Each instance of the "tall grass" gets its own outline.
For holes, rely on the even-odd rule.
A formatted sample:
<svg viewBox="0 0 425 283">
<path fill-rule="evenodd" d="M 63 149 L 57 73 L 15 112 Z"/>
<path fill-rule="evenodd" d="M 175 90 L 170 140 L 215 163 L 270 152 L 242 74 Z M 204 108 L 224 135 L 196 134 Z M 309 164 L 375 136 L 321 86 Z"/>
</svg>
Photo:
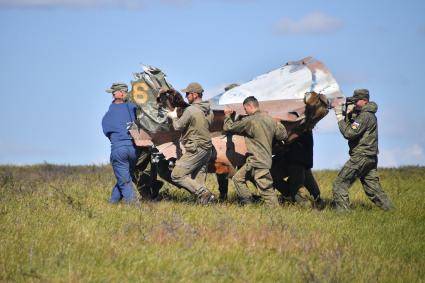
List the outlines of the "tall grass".
<svg viewBox="0 0 425 283">
<path fill-rule="evenodd" d="M 110 205 L 107 201 L 115 180 L 110 166 L 93 166 L 75 167 L 45 164 L 25 167 L 0 166 L 0 281 L 9 282 L 265 282 L 424 282 L 425 274 L 425 168 L 413 167 L 380 170 L 382 185 L 395 204 L 396 211 L 384 212 L 375 207 L 366 197 L 357 181 L 351 190 L 352 213 L 338 214 L 328 208 L 323 211 L 288 205 L 273 209 L 260 205 L 241 207 L 236 204 L 234 189 L 230 186 L 230 202 L 206 207 L 195 205 L 189 194 L 166 183 L 162 190 L 163 202 L 144 202 L 133 205 Z M 315 171 L 324 199 L 331 199 L 331 186 L 337 171 Z M 208 184 L 217 193 L 214 176 L 209 176 Z"/>
</svg>

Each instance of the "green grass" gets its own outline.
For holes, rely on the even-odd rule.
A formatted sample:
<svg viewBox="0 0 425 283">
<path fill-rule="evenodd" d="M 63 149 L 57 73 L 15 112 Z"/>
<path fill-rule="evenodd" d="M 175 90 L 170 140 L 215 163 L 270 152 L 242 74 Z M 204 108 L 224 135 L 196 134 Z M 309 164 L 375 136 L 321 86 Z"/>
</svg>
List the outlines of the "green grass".
<svg viewBox="0 0 425 283">
<path fill-rule="evenodd" d="M 353 211 L 347 214 L 338 214 L 329 209 L 319 211 L 293 206 L 285 206 L 273 209 L 261 205 L 241 207 L 236 204 L 234 188 L 230 186 L 230 199 L 228 203 L 205 207 L 194 205 L 188 193 L 166 184 L 162 191 L 163 201 L 155 203 L 147 202 L 136 205 L 111 205 L 107 202 L 114 180 L 111 168 L 94 166 L 76 167 L 44 165 L 22 167 L 0 166 L 0 281 L 5 282 L 271 282 L 425 282 L 425 168 L 413 167 L 380 170 L 382 185 L 395 204 L 397 210 L 390 212 L 379 211 L 365 196 L 358 181 L 354 184 L 350 194 Z M 337 171 L 315 171 L 315 175 L 326 200 L 331 199 L 331 186 Z M 215 179 L 210 175 L 208 182 L 216 194 Z"/>
</svg>

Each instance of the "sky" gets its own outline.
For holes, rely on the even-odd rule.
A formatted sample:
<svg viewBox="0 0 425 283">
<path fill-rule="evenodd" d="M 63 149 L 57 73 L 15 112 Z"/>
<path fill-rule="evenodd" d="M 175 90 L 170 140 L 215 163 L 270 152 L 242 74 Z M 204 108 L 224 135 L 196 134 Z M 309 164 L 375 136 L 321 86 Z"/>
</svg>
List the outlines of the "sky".
<svg viewBox="0 0 425 283">
<path fill-rule="evenodd" d="M 380 167 L 393 167 L 411 165 L 425 165 L 425 97 L 422 88 L 425 77 L 425 1 L 374 1 L 300 0 L 296 1 L 222 0 L 0 0 L 0 79 L 2 104 L 0 114 L 0 164 L 14 164 L 18 165 L 44 163 L 75 165 L 84 164 L 104 164 L 109 162 L 110 144 L 102 132 L 101 121 L 111 102 L 111 95 L 105 92 L 112 82 L 120 81 L 131 83 L 133 72 L 141 72 L 140 63 L 161 67 L 175 88 L 182 89 L 190 82 L 197 81 L 204 86 L 206 98 L 219 94 L 228 83 L 243 83 L 261 74 L 280 67 L 287 62 L 311 56 L 323 62 L 333 74 L 345 95 L 350 96 L 355 88 L 369 88 L 372 100 L 378 104 Z M 316 169 L 336 169 L 341 167 L 348 158 L 348 146 L 338 129 L 334 113 L 330 112 L 315 128 L 314 164 Z"/>
</svg>

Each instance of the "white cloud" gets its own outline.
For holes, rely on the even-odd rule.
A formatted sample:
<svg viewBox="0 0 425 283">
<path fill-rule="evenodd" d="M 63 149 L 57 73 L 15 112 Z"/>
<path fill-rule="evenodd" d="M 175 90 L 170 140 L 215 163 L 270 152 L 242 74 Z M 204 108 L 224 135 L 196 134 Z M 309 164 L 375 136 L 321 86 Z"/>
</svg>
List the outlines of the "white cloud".
<svg viewBox="0 0 425 283">
<path fill-rule="evenodd" d="M 425 159 L 424 148 L 418 144 L 414 144 L 406 148 L 398 148 L 384 149 L 380 151 L 379 158 L 379 166 L 386 167 L 395 167 L 407 165 L 425 165 Z"/>
<path fill-rule="evenodd" d="M 145 6 L 145 0 L 0 0 L 0 7 L 21 8 L 116 8 L 135 9 L 139 9 Z"/>
<path fill-rule="evenodd" d="M 161 0 L 160 2 L 167 5 L 180 6 L 184 6 L 191 3 L 191 0 Z"/>
<path fill-rule="evenodd" d="M 288 18 L 284 18 L 279 21 L 275 24 L 275 31 L 280 34 L 286 34 L 295 33 L 293 34 L 302 33 L 323 33 L 334 32 L 341 28 L 344 25 L 340 19 L 330 16 L 324 14 L 320 12 L 315 12 L 306 15 L 298 21 Z"/>
<path fill-rule="evenodd" d="M 119 0 L 0 0 L 0 8 L 111 8 L 134 9 L 138 9 L 145 8 L 148 4 L 152 4 L 158 2 L 164 5 L 180 7 L 189 5 L 194 1 L 190 0 Z M 222 2 L 229 3 L 238 3 L 242 4 L 254 2 L 257 0 L 221 0 Z"/>
</svg>

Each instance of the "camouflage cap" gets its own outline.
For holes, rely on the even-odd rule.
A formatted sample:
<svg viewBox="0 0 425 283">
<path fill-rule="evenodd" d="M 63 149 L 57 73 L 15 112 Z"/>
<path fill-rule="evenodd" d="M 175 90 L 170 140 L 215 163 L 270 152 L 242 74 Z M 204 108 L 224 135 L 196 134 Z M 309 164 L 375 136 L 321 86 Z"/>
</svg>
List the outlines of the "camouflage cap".
<svg viewBox="0 0 425 283">
<path fill-rule="evenodd" d="M 228 85 L 223 89 L 226 91 L 227 91 L 235 87 L 239 86 L 239 84 L 233 83 Z"/>
<path fill-rule="evenodd" d="M 106 92 L 111 93 L 116 92 L 114 91 L 125 90 L 127 91 L 128 89 L 128 85 L 126 83 L 120 82 L 116 82 L 118 83 L 113 83 L 111 87 L 109 88 L 111 89 L 107 89 Z"/>
<path fill-rule="evenodd" d="M 200 94 L 202 94 L 204 90 L 200 84 L 196 82 L 191 82 L 186 88 L 181 90 L 184 93 L 188 93 L 192 92 Z"/>
<path fill-rule="evenodd" d="M 355 101 L 363 99 L 365 99 L 369 100 L 369 90 L 365 89 L 355 89 L 352 98 Z"/>
</svg>

